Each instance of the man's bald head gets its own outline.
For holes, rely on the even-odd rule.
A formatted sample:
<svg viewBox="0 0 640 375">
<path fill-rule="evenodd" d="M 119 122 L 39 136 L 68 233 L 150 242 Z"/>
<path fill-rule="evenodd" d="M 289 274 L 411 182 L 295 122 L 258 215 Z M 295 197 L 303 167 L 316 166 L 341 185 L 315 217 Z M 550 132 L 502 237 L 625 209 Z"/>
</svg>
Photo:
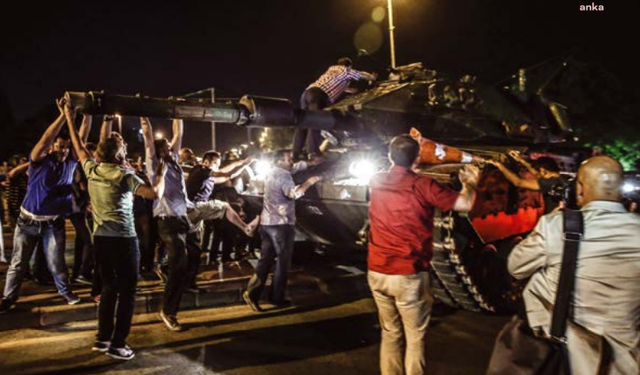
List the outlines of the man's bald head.
<svg viewBox="0 0 640 375">
<path fill-rule="evenodd" d="M 621 201 L 621 187 L 623 179 L 623 169 L 620 163 L 616 160 L 607 156 L 598 156 L 587 159 L 583 162 L 578 172 L 578 184 L 577 188 L 578 200 L 579 205 L 583 206 L 594 200 Z"/>
</svg>

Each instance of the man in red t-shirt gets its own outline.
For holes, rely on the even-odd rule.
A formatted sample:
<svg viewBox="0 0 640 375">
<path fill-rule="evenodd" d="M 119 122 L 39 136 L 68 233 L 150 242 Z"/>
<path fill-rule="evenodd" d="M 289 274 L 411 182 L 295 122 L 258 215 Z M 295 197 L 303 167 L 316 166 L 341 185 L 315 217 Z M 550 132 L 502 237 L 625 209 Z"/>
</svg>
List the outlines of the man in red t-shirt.
<svg viewBox="0 0 640 375">
<path fill-rule="evenodd" d="M 380 366 L 382 374 L 424 374 L 426 365 L 426 332 L 430 317 L 432 301 L 428 269 L 432 255 L 433 216 L 435 208 L 465 212 L 470 211 L 475 201 L 475 191 L 480 175 L 478 167 L 468 165 L 458 173 L 463 188 L 459 192 L 441 185 L 428 176 L 419 176 L 411 170 L 418 156 L 420 146 L 409 134 L 396 136 L 390 143 L 389 156 L 392 166 L 389 171 L 377 174 L 371 180 L 369 255 L 368 260 L 368 281 L 378 309 L 382 333 Z"/>
</svg>

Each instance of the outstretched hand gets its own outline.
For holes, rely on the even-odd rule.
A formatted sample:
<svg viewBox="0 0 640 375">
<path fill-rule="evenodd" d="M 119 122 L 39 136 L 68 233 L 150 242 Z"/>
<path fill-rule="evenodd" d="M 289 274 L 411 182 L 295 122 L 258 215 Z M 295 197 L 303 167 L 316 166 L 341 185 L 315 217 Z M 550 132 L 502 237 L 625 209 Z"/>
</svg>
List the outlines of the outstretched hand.
<svg viewBox="0 0 640 375">
<path fill-rule="evenodd" d="M 508 150 L 508 155 L 514 159 L 514 160 L 519 161 L 523 160 L 521 156 L 520 157 L 520 152 L 519 152 L 515 150 L 510 150 L 509 152 Z"/>
</svg>

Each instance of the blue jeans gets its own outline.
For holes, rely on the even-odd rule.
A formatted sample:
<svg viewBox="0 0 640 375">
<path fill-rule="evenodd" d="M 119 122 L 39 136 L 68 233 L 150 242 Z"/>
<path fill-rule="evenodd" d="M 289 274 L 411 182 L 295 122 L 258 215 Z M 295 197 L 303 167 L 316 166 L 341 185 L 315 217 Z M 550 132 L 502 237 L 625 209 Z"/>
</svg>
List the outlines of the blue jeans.
<svg viewBox="0 0 640 375">
<path fill-rule="evenodd" d="M 247 288 L 249 296 L 253 301 L 258 301 L 263 291 L 270 268 L 275 263 L 274 277 L 271 292 L 268 298 L 272 303 L 279 304 L 284 302 L 289 269 L 290 269 L 293 251 L 295 231 L 293 225 L 275 225 L 273 226 L 260 226 L 260 234 L 262 239 L 261 252 L 261 256 L 256 267 L 256 272 L 250 280 Z"/>
<path fill-rule="evenodd" d="M 4 289 L 4 299 L 17 300 L 22 282 L 23 274 L 39 240 L 43 242 L 45 256 L 48 268 L 52 274 L 56 287 L 60 295 L 65 296 L 70 294 L 67 269 L 64 256 L 65 248 L 65 226 L 63 218 L 47 221 L 34 221 L 21 216 L 17 220 L 17 224 L 15 229 L 13 251 Z"/>
</svg>

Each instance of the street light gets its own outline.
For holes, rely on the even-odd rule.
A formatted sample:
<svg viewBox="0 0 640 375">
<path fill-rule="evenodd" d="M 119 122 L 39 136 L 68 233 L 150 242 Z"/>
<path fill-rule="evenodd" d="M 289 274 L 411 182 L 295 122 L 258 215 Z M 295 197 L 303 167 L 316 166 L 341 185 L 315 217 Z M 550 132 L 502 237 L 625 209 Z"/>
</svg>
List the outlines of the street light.
<svg viewBox="0 0 640 375">
<path fill-rule="evenodd" d="M 394 31 L 393 19 L 392 0 L 388 0 L 388 16 L 389 26 L 390 44 L 391 64 L 391 68 L 394 69 L 396 68 L 395 52 Z"/>
</svg>

